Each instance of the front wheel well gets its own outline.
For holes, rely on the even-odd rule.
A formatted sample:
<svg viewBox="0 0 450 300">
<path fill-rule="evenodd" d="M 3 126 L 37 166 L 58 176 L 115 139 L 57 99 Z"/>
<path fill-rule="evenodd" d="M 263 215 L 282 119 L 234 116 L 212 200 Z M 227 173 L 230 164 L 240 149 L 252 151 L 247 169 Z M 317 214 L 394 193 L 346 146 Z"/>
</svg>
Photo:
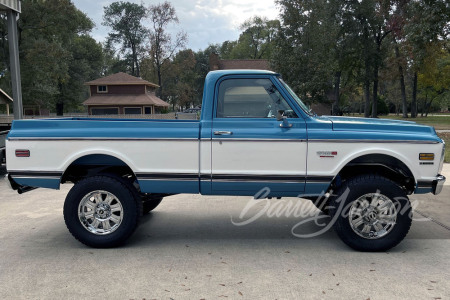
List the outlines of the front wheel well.
<svg viewBox="0 0 450 300">
<path fill-rule="evenodd" d="M 354 159 L 345 165 L 334 179 L 331 185 L 331 189 L 336 189 L 346 180 L 359 175 L 371 173 L 372 174 L 377 174 L 391 180 L 404 189 L 407 194 L 413 193 L 415 188 L 415 179 L 410 169 L 401 161 L 395 157 L 383 154 L 369 154 Z"/>
</svg>

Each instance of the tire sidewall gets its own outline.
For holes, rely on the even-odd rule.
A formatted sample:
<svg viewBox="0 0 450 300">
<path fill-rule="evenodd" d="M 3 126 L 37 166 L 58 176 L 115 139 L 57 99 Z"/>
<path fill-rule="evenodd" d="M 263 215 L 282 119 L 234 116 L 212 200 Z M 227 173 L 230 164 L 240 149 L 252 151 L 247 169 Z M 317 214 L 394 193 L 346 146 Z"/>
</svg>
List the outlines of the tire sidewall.
<svg viewBox="0 0 450 300">
<path fill-rule="evenodd" d="M 69 230 L 78 240 L 87 245 L 95 247 L 114 247 L 124 242 L 132 233 L 136 227 L 138 215 L 138 208 L 132 192 L 121 182 L 114 178 L 102 176 L 98 177 L 87 178 L 75 184 L 68 194 L 64 206 L 64 217 Z M 79 219 L 78 214 L 79 205 L 82 199 L 88 194 L 97 190 L 103 190 L 112 193 L 121 203 L 123 210 L 123 216 L 120 226 L 112 233 L 105 235 L 97 235 L 88 231 L 83 225 Z"/>
<path fill-rule="evenodd" d="M 342 240 L 348 245 L 354 249 L 362 251 L 385 251 L 397 245 L 405 237 L 408 232 L 412 222 L 412 216 L 410 202 L 404 191 L 397 185 L 393 182 L 384 178 L 376 176 L 366 177 L 364 181 L 359 178 L 355 180 L 350 180 L 350 184 L 345 184 L 341 187 L 332 201 L 330 212 L 335 223 L 334 228 Z M 354 201 L 365 194 L 377 192 L 389 198 L 394 204 L 397 210 L 397 216 L 396 223 L 390 232 L 386 235 L 377 239 L 367 239 L 360 236 L 352 229 L 349 220 L 349 211 Z M 348 194 L 346 198 L 346 191 Z"/>
</svg>

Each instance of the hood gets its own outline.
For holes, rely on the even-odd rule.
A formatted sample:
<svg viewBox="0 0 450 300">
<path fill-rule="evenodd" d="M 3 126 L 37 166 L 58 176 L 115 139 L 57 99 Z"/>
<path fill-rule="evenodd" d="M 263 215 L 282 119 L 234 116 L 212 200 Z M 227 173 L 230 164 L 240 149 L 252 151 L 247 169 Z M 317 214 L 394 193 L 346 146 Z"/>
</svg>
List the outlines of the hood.
<svg viewBox="0 0 450 300">
<path fill-rule="evenodd" d="M 353 131 L 378 132 L 382 131 L 396 133 L 415 134 L 436 135 L 434 128 L 430 126 L 420 125 L 412 121 L 396 120 L 386 119 L 364 118 L 351 117 L 329 116 L 322 116 L 321 119 L 328 120 L 332 122 L 333 131 Z"/>
</svg>

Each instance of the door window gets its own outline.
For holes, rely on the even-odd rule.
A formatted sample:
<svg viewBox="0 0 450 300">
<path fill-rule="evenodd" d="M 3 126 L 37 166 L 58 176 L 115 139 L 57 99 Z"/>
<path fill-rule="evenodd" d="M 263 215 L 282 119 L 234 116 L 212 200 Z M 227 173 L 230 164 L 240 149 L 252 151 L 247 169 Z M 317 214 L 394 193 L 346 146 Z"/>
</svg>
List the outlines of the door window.
<svg viewBox="0 0 450 300">
<path fill-rule="evenodd" d="M 270 79 L 229 79 L 221 82 L 219 89 L 217 112 L 216 116 L 219 118 L 276 118 L 279 111 L 282 111 L 284 115 L 290 118 L 296 118 L 298 117 L 277 89 Z"/>
</svg>

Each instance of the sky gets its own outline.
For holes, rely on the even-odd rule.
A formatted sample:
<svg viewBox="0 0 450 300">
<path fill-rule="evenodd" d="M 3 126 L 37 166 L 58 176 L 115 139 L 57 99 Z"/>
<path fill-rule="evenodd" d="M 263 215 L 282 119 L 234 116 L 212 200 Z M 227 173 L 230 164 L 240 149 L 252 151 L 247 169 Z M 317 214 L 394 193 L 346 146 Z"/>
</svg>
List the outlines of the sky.
<svg viewBox="0 0 450 300">
<path fill-rule="evenodd" d="M 175 8 L 179 21 L 178 25 L 169 27 L 169 31 L 175 33 L 180 30 L 184 30 L 188 36 L 187 48 L 193 49 L 195 51 L 204 49 L 210 44 L 221 43 L 227 40 L 234 40 L 238 39 L 240 31 L 238 26 L 248 19 L 256 15 L 273 19 L 277 18 L 279 12 L 275 5 L 274 0 L 172 0 L 170 1 Z M 115 1 L 103 0 L 72 0 L 76 7 L 85 13 L 95 22 L 96 26 L 91 34 L 98 41 L 103 42 L 106 38 L 108 34 L 108 28 L 101 25 L 104 7 Z M 142 1 L 145 6 L 154 5 L 160 2 L 145 0 L 123 0 L 140 4 Z"/>
</svg>

